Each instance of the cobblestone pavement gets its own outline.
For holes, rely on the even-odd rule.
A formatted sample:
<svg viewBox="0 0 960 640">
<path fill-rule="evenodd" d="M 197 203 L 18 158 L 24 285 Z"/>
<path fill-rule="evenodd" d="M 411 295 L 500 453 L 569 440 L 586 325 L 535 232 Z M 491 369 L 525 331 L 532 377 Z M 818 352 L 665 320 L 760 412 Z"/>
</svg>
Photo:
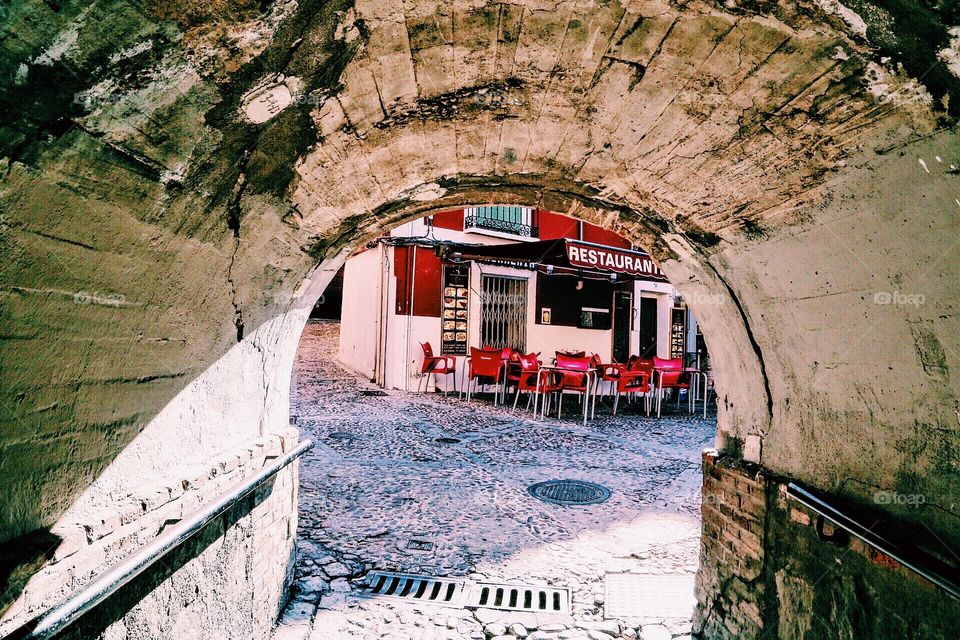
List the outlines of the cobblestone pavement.
<svg viewBox="0 0 960 640">
<path fill-rule="evenodd" d="M 598 417 L 584 428 L 576 418 L 577 402 L 569 399 L 570 417 L 540 421 L 527 412 L 494 405 L 487 399 L 467 403 L 453 395 L 388 392 L 383 396 L 362 394 L 377 388 L 336 363 L 338 323 L 310 321 L 305 329 L 294 369 L 292 413 L 302 434 L 318 444 L 301 462 L 298 576 L 273 639 L 395 638 L 402 639 L 513 637 L 604 640 L 612 637 L 677 638 L 690 634 L 690 617 L 605 619 L 605 574 L 626 572 L 693 577 L 698 555 L 701 449 L 712 445 L 716 419 L 667 414 L 661 419 L 642 417 L 639 403 L 617 418 L 598 405 Z M 572 615 L 445 608 L 361 596 L 365 573 L 375 569 L 409 573 L 571 588 Z M 613 495 L 602 504 L 568 507 L 541 502 L 527 494 L 527 486 L 545 479 L 587 480 L 608 487 Z M 410 540 L 428 543 L 429 551 L 409 549 Z"/>
</svg>

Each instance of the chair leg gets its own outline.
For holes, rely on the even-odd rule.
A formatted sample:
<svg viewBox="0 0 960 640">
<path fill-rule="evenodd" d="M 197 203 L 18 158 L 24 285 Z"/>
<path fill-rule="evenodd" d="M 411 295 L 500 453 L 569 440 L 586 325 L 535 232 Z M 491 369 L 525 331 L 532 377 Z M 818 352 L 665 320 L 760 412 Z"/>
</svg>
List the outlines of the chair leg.
<svg viewBox="0 0 960 640">
<path fill-rule="evenodd" d="M 657 417 L 660 418 L 661 414 L 661 410 L 662 394 L 663 388 L 658 388 L 656 393 L 657 395 L 656 399 L 657 409 Z"/>
<path fill-rule="evenodd" d="M 614 396 L 613 413 L 614 417 L 617 413 L 618 405 L 620 395 L 619 390 Z"/>
<path fill-rule="evenodd" d="M 558 410 L 558 420 L 561 416 L 562 410 L 562 405 L 563 391 L 559 391 Z"/>
<path fill-rule="evenodd" d="M 517 390 L 515 395 L 515 399 L 513 405 L 513 409 L 516 410 L 519 397 L 520 393 L 520 388 L 518 384 L 517 386 Z"/>
</svg>

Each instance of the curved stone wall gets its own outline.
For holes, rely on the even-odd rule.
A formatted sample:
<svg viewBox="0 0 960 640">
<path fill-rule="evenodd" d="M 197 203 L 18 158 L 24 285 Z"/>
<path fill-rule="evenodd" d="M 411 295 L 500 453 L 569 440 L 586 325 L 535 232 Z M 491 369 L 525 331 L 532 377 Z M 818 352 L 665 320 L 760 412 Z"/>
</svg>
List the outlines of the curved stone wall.
<svg viewBox="0 0 960 640">
<path fill-rule="evenodd" d="M 215 459 L 242 441 L 284 432 L 292 350 L 307 310 L 347 248 L 435 207 L 492 201 L 533 203 L 610 227 L 649 249 L 697 313 L 718 370 L 721 447 L 754 463 L 931 530 L 954 549 L 960 542 L 955 497 L 960 489 L 957 383 L 949 374 L 958 365 L 955 248 L 958 209 L 955 77 L 940 70 L 913 81 L 950 46 L 944 18 L 933 9 L 917 9 L 916 20 L 865 3 L 860 15 L 837 3 L 779 2 L 766 7 L 648 2 L 304 2 L 272 3 L 65 2 L 56 10 L 37 0 L 4 10 L 0 150 L 0 361 L 1 454 L 0 541 L 18 552 L 0 606 L 9 605 L 58 545 L 57 527 Z M 925 496 L 923 509 L 876 503 L 878 491 Z"/>
</svg>

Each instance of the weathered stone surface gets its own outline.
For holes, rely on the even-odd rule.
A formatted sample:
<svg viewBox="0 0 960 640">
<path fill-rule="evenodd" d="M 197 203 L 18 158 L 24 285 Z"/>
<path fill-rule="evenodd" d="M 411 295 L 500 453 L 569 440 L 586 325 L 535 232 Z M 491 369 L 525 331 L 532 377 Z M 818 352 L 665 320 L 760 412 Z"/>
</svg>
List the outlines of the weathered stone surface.
<svg viewBox="0 0 960 640">
<path fill-rule="evenodd" d="M 728 3 L 544 3 L 304 2 L 17 3 L 3 12 L 4 53 L 0 56 L 0 252 L 3 428 L 0 445 L 5 491 L 0 501 L 0 541 L 45 536 L 70 511 L 89 514 L 130 492 L 131 479 L 152 490 L 225 452 L 236 441 L 285 429 L 289 372 L 297 333 L 341 250 L 434 207 L 492 201 L 535 203 L 616 229 L 651 250 L 699 316 L 713 358 L 719 394 L 719 444 L 769 468 L 935 533 L 954 549 L 960 542 L 953 506 L 958 491 L 956 402 L 958 357 L 957 278 L 951 262 L 957 219 L 955 116 L 960 104 L 951 56 L 947 6 L 775 2 L 749 7 Z M 290 89 L 291 103 L 260 125 L 248 121 L 242 105 L 252 90 L 281 83 Z M 925 496 L 927 510 L 875 502 L 884 490 Z"/>
</svg>

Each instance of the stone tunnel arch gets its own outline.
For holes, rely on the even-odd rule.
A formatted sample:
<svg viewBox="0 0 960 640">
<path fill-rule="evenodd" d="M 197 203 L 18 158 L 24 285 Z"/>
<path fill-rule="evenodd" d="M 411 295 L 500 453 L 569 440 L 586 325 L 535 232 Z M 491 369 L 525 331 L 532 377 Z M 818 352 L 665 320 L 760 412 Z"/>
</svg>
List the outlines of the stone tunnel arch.
<svg viewBox="0 0 960 640">
<path fill-rule="evenodd" d="M 0 542 L 69 521 L 97 522 L 130 493 L 164 491 L 179 465 L 206 465 L 236 442 L 283 432 L 296 331 L 348 245 L 433 208 L 482 200 L 535 202 L 620 232 L 649 249 L 701 317 L 721 374 L 722 446 L 772 472 L 869 503 L 878 489 L 928 496 L 928 509 L 885 511 L 927 528 L 956 548 L 960 436 L 957 429 L 958 293 L 954 240 L 958 224 L 956 128 L 918 84 L 879 62 L 867 39 L 826 9 L 751 12 L 729 7 L 646 3 L 471 3 L 448 10 L 438 4 L 358 2 L 303 6 L 262 50 L 202 57 L 212 33 L 165 21 L 150 12 L 121 15 L 152 34 L 189 73 L 152 76 L 146 87 L 92 99 L 93 110 L 51 112 L 74 96 L 48 97 L 54 78 L 41 91 L 26 80 L 48 72 L 46 65 L 7 60 L 30 118 L 5 124 L 1 232 L 3 286 L 2 475 L 9 488 L 0 501 Z M 63 90 L 89 89 L 112 73 L 109 42 L 88 56 L 74 41 L 72 71 Z M 94 7 L 92 16 L 64 10 L 55 24 L 95 37 L 96 21 L 119 20 Z M 930 89 L 938 100 L 954 92 L 950 80 Z"/>
</svg>

